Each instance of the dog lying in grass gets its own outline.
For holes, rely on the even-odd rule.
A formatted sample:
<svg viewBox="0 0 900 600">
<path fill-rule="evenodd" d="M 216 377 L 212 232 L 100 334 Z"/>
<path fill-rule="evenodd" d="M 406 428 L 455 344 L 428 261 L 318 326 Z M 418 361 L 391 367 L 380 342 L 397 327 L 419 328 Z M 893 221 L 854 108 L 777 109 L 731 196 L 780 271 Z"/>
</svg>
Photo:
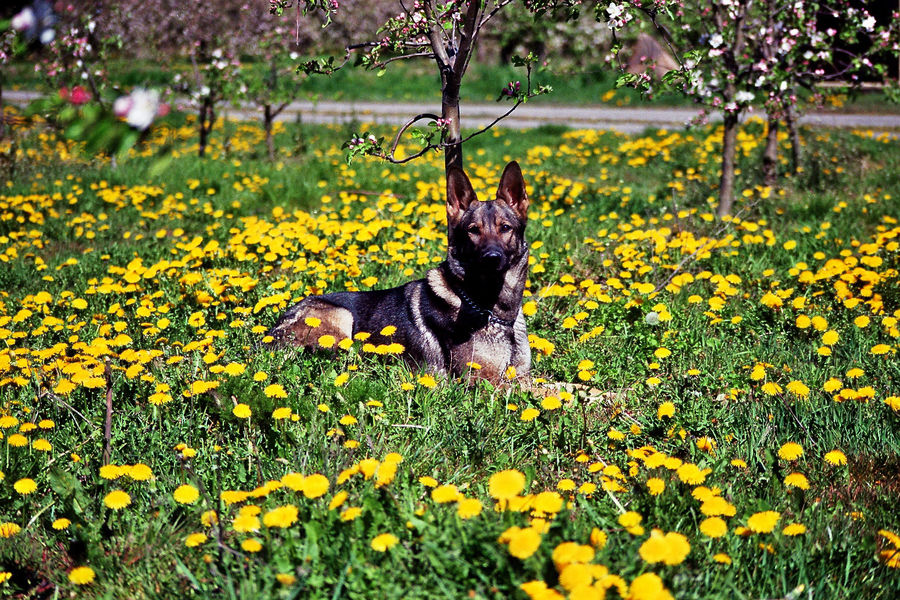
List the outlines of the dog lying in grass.
<svg viewBox="0 0 900 600">
<path fill-rule="evenodd" d="M 402 344 L 402 356 L 414 368 L 424 367 L 432 372 L 457 376 L 467 372 L 473 376 L 499 382 L 512 366 L 518 378 L 528 375 L 531 357 L 522 306 L 529 254 L 524 236 L 529 202 L 519 163 L 510 162 L 503 171 L 495 200 L 479 201 L 468 178 L 460 168 L 450 168 L 447 173 L 448 256 L 439 266 L 428 271 L 424 278 L 390 289 L 359 292 L 340 292 L 308 297 L 286 311 L 268 333 L 274 346 L 316 347 L 321 336 L 329 335 L 339 342 L 365 332 L 371 344 Z"/>
</svg>

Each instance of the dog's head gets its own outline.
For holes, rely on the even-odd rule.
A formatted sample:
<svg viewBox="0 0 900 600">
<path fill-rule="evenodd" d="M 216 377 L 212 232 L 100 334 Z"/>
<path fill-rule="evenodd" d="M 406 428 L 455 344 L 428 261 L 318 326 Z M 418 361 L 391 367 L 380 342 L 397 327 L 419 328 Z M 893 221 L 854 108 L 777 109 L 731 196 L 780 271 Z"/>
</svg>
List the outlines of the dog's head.
<svg viewBox="0 0 900 600">
<path fill-rule="evenodd" d="M 447 204 L 449 256 L 455 272 L 463 278 L 474 273 L 482 273 L 487 276 L 505 272 L 526 253 L 524 238 L 529 203 L 521 170 L 517 162 L 510 162 L 502 174 L 495 201 L 479 201 L 469 180 L 461 169 L 451 167 L 447 174 Z"/>
</svg>

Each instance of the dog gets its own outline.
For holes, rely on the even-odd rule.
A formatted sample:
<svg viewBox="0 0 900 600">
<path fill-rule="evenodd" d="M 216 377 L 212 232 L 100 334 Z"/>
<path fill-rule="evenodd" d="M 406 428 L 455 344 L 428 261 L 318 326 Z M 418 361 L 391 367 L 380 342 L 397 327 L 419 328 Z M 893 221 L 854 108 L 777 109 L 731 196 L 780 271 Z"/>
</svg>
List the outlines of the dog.
<svg viewBox="0 0 900 600">
<path fill-rule="evenodd" d="M 528 377 L 531 357 L 522 305 L 522 298 L 527 276 L 529 253 L 525 235 L 529 202 L 521 170 L 517 162 L 509 162 L 502 174 L 494 201 L 480 201 L 463 169 L 452 167 L 447 170 L 447 192 L 448 250 L 446 260 L 426 273 L 424 278 L 389 289 L 358 292 L 340 292 L 308 297 L 288 309 L 268 332 L 270 347 L 294 346 L 316 348 L 322 335 L 331 335 L 337 342 L 360 335 L 373 344 L 401 344 L 403 358 L 414 368 L 423 368 L 437 374 L 483 378 L 496 383 L 510 376 L 514 366 L 516 379 Z"/>
</svg>

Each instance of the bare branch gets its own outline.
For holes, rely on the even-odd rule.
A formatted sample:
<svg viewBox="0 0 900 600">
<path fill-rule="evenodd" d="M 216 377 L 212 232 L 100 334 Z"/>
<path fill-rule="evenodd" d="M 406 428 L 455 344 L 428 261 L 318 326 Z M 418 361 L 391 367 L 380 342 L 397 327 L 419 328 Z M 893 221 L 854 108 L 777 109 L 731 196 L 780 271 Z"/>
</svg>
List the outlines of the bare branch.
<svg viewBox="0 0 900 600">
<path fill-rule="evenodd" d="M 404 54 L 395 56 L 379 62 L 373 66 L 379 67 L 383 67 L 392 62 L 402 60 L 413 58 L 427 57 L 428 58 L 434 58 L 435 56 L 433 52 L 418 52 L 420 53 Z"/>
<path fill-rule="evenodd" d="M 406 122 L 398 131 L 392 143 L 389 153 L 385 159 L 394 164 L 402 164 L 423 155 L 429 150 L 439 148 L 439 146 L 432 144 L 426 145 L 422 150 L 415 154 L 400 160 L 394 158 L 394 154 L 399 144 L 402 135 L 415 123 L 420 120 L 428 118 L 437 121 L 440 117 L 431 113 L 424 113 L 415 116 Z"/>
</svg>

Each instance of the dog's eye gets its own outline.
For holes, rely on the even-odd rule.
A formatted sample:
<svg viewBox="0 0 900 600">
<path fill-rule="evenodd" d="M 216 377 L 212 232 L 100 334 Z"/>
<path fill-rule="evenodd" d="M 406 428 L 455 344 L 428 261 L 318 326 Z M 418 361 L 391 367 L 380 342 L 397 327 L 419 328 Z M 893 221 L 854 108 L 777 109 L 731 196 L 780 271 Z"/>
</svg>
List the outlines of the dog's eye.
<svg viewBox="0 0 900 600">
<path fill-rule="evenodd" d="M 480 228 L 476 225 L 473 224 L 468 227 L 467 231 L 472 234 L 476 235 L 480 233 Z"/>
<path fill-rule="evenodd" d="M 512 230 L 512 228 L 509 224 L 505 223 L 502 223 L 504 224 L 500 225 L 499 229 L 501 233 L 507 233 Z"/>
</svg>

